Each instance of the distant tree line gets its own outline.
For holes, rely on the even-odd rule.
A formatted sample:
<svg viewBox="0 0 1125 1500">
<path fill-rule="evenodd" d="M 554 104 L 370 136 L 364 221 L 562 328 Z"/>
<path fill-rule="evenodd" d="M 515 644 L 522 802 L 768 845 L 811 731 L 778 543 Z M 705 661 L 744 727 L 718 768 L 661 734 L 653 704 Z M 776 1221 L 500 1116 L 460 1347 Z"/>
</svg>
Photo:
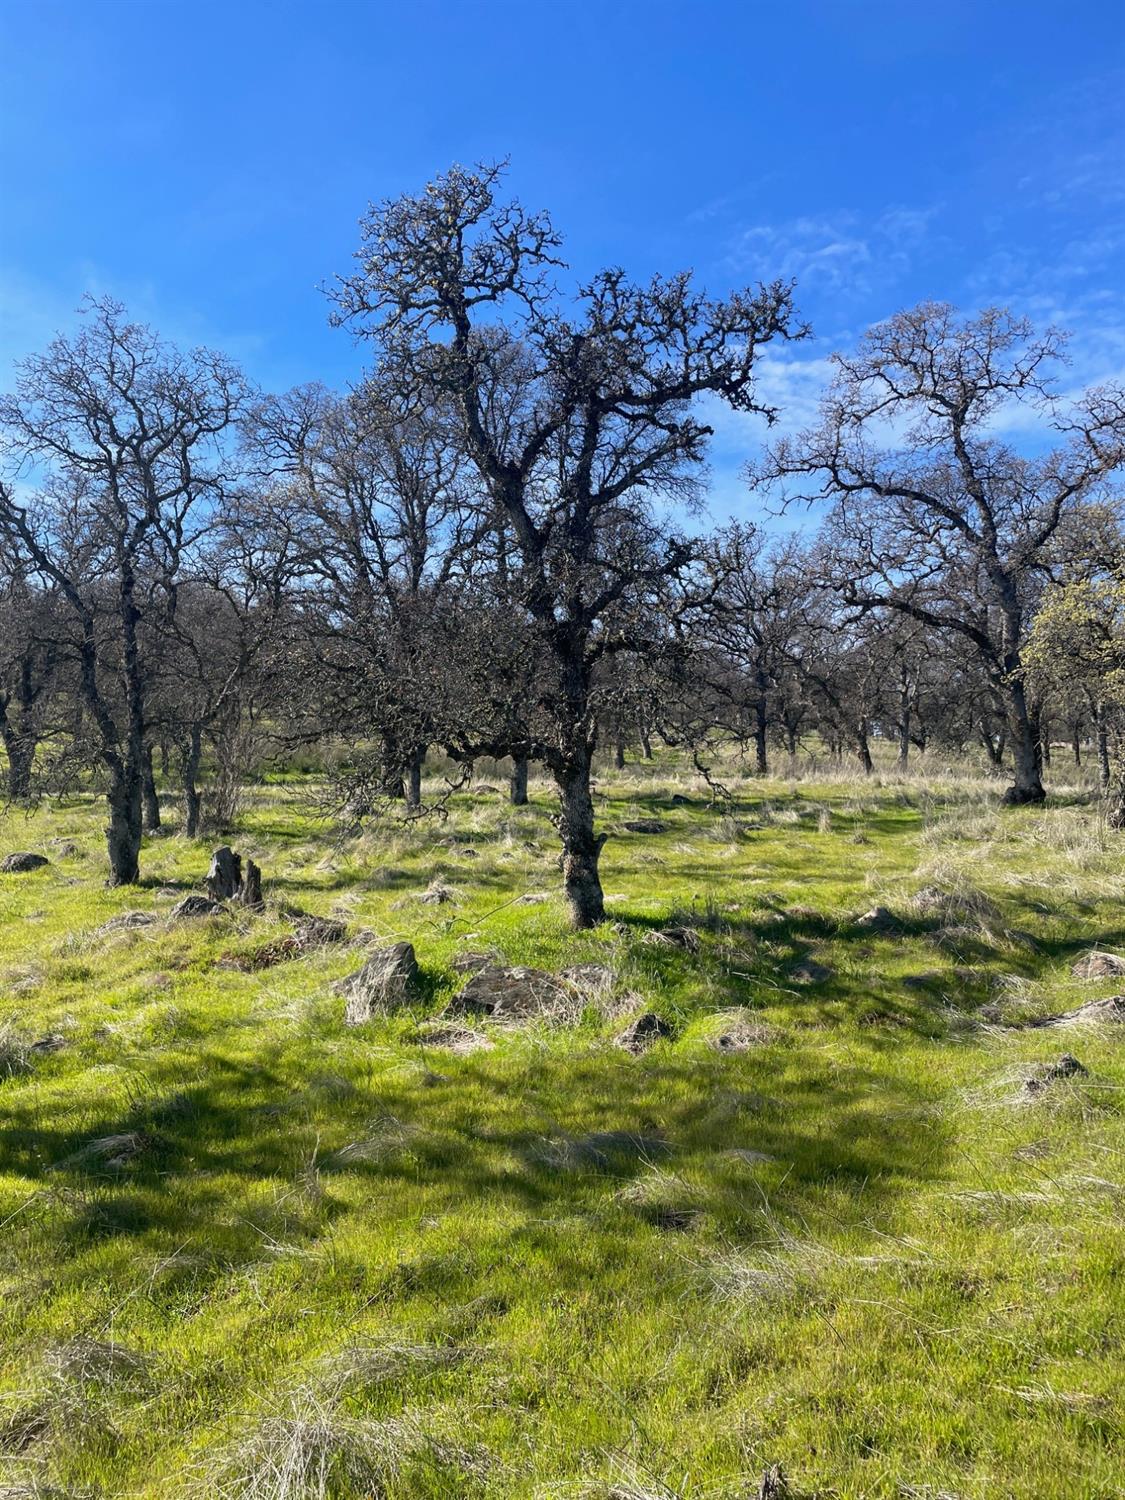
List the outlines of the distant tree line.
<svg viewBox="0 0 1125 1500">
<path fill-rule="evenodd" d="M 355 269 L 335 284 L 333 319 L 363 337 L 372 354 L 365 380 L 345 395 L 315 385 L 263 396 L 221 355 L 172 349 L 112 300 L 89 301 L 80 331 L 25 361 L 0 409 L 0 723 L 11 802 L 80 784 L 105 791 L 110 882 L 137 881 L 143 835 L 160 825 L 157 773 L 180 786 L 187 834 L 231 822 L 246 782 L 267 755 L 299 748 L 332 756 L 337 805 L 353 824 L 392 804 L 422 816 L 425 757 L 437 748 L 468 778 L 478 759 L 510 757 L 512 801 L 526 801 L 529 765 L 554 781 L 563 881 L 576 926 L 604 919 L 592 778 L 595 750 L 651 756 L 654 743 L 681 747 L 710 778 L 716 744 L 739 746 L 760 773 L 812 740 L 870 773 L 874 737 L 893 740 L 900 766 L 927 749 L 979 745 L 993 767 L 1010 766 L 1009 802 L 1039 802 L 1052 741 L 1094 756 L 1112 820 L 1125 821 L 1125 551 L 1113 478 L 1125 461 L 1125 392 L 1102 387 L 1065 402 L 1054 393 L 1063 342 L 1002 310 L 962 319 L 945 304 L 924 304 L 875 327 L 836 367 L 816 425 L 772 444 L 747 470 L 748 493 L 783 509 L 814 502 L 810 523 L 785 536 L 755 524 L 701 525 L 710 400 L 775 421 L 754 383 L 762 349 L 807 335 L 785 282 L 709 299 L 685 274 L 638 284 L 611 268 L 564 297 L 555 288 L 562 244 L 549 218 L 500 198 L 500 169 L 452 170 L 421 192 L 373 207 L 363 221 Z"/>
</svg>

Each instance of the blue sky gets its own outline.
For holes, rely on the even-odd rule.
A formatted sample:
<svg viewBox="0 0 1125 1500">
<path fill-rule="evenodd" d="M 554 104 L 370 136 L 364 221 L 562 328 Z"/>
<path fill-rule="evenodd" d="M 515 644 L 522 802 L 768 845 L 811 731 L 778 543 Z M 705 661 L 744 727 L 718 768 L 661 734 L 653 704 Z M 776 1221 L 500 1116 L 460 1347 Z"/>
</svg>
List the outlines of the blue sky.
<svg viewBox="0 0 1125 1500">
<path fill-rule="evenodd" d="M 225 348 L 263 385 L 278 387 L 313 378 L 344 385 L 364 358 L 345 333 L 328 329 L 320 284 L 348 266 L 366 201 L 417 186 L 452 162 L 510 157 L 512 190 L 555 216 L 576 276 L 615 263 L 640 276 L 690 266 L 716 292 L 754 278 L 793 275 L 816 340 L 767 363 L 762 380 L 793 426 L 810 415 L 831 349 L 848 345 L 869 322 L 927 296 L 971 307 L 1000 302 L 1073 330 L 1073 384 L 1125 373 L 1125 3 L 1033 0 L 865 0 L 422 0 L 411 3 L 271 0 L 0 0 L 0 384 L 9 383 L 12 362 L 69 325 L 83 291 L 111 292 L 173 338 Z M 753 421 L 721 419 L 715 447 L 715 510 L 739 506 L 738 465 L 761 434 Z"/>
</svg>

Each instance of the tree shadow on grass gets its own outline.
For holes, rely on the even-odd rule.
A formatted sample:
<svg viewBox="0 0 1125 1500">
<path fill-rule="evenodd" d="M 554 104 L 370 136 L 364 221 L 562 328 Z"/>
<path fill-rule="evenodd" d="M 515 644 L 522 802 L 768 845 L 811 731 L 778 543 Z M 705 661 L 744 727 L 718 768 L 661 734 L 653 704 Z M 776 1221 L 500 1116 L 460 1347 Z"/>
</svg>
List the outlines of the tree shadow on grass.
<svg viewBox="0 0 1125 1500">
<path fill-rule="evenodd" d="M 394 1068 L 372 1083 L 357 1065 L 320 1080 L 294 1046 L 269 1065 L 203 1055 L 204 1077 L 183 1084 L 176 1067 L 155 1065 L 131 1108 L 86 1106 L 80 1119 L 44 1121 L 39 1108 L 10 1108 L 0 1129 L 0 1162 L 28 1185 L 69 1204 L 55 1233 L 60 1251 L 75 1255 L 91 1242 L 114 1238 L 144 1243 L 218 1239 L 231 1262 L 259 1258 L 270 1243 L 316 1246 L 345 1212 L 355 1214 L 354 1194 L 335 1190 L 338 1183 L 360 1184 L 375 1213 L 388 1202 L 403 1207 L 415 1192 L 427 1212 L 542 1223 L 588 1215 L 623 1232 L 649 1201 L 622 1198 L 621 1189 L 659 1173 L 703 1173 L 702 1209 L 712 1230 L 733 1241 L 761 1233 L 760 1193 L 733 1152 L 751 1149 L 778 1164 L 769 1192 L 774 1211 L 816 1233 L 827 1204 L 862 1186 L 863 1221 L 877 1222 L 890 1200 L 940 1173 L 944 1147 L 916 1087 L 865 1064 L 829 1071 L 816 1062 L 778 1074 L 759 1058 L 711 1056 L 664 1047 L 642 1059 L 588 1046 L 570 1053 L 532 1049 L 462 1058 L 428 1052 L 426 1066 Z M 300 1186 L 309 1171 L 317 1177 L 315 1192 Z"/>
</svg>

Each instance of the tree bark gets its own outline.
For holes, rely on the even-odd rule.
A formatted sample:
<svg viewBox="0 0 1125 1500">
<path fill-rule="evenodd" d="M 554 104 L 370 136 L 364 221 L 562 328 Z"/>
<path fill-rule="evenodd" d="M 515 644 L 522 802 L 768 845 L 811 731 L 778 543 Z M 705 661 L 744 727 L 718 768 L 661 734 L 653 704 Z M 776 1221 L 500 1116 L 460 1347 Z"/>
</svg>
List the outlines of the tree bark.
<svg viewBox="0 0 1125 1500">
<path fill-rule="evenodd" d="M 590 786 L 590 755 L 586 752 L 569 761 L 554 774 L 560 803 L 558 827 L 562 845 L 561 861 L 566 895 L 570 908 L 571 924 L 578 929 L 587 929 L 605 921 L 604 898 L 598 867 L 599 859 L 606 835 L 595 835 L 593 805 Z"/>
<path fill-rule="evenodd" d="M 1111 781 L 1111 765 L 1109 747 L 1109 738 L 1103 710 L 1099 704 L 1096 714 L 1096 735 L 1099 776 L 1099 788 L 1103 795 L 1108 792 Z"/>
<path fill-rule="evenodd" d="M 767 741 L 768 723 L 767 701 L 764 695 L 758 697 L 755 703 L 754 740 L 755 744 L 755 763 L 757 773 L 764 776 L 768 774 L 768 745 Z"/>
<path fill-rule="evenodd" d="M 181 768 L 184 802 L 185 834 L 192 839 L 198 835 L 201 820 L 202 796 L 198 786 L 198 779 L 202 756 L 202 733 L 200 724 L 192 724 L 187 745 L 181 749 Z"/>
<path fill-rule="evenodd" d="M 403 781 L 405 802 L 408 809 L 416 812 L 421 806 L 421 798 L 422 777 L 426 752 L 425 747 L 413 749 L 407 756 Z"/>
<path fill-rule="evenodd" d="M 911 739 L 912 697 L 909 687 L 904 683 L 900 691 L 900 719 L 898 728 L 899 748 L 898 764 L 900 770 L 908 769 Z"/>
<path fill-rule="evenodd" d="M 647 726 L 642 722 L 638 727 L 638 735 L 641 746 L 643 758 L 646 760 L 653 760 L 653 755 L 651 742 Z"/>
<path fill-rule="evenodd" d="M 143 831 L 151 833 L 158 831 L 161 826 L 161 818 L 159 800 L 156 787 L 153 765 L 153 746 L 146 743 L 142 758 Z"/>
<path fill-rule="evenodd" d="M 11 802 L 24 803 L 30 800 L 34 759 L 36 746 L 32 737 L 6 726 L 0 730 L 8 760 L 8 795 Z"/>
<path fill-rule="evenodd" d="M 110 787 L 107 797 L 110 813 L 110 819 L 106 829 L 107 849 L 110 867 L 109 886 L 115 886 L 136 883 L 139 877 L 139 856 L 142 839 L 142 779 L 137 767 L 124 764 L 111 771 Z"/>
<path fill-rule="evenodd" d="M 509 778 L 510 798 L 511 804 L 517 806 L 528 805 L 528 778 L 529 768 L 527 756 L 513 758 L 512 770 Z"/>
<path fill-rule="evenodd" d="M 626 766 L 625 745 L 622 737 L 619 733 L 615 741 L 614 758 L 614 765 L 616 770 L 623 770 Z"/>
<path fill-rule="evenodd" d="M 1005 791 L 1003 799 L 1007 805 L 1039 804 L 1047 799 L 1042 780 L 1039 728 L 1035 717 L 1028 708 L 1022 682 L 1017 679 L 1006 683 L 1007 730 L 1013 757 L 1014 769 L 1013 784 Z"/>
<path fill-rule="evenodd" d="M 856 728 L 855 739 L 855 746 L 857 758 L 865 775 L 872 775 L 874 768 L 873 761 L 870 751 L 867 724 L 861 724 Z"/>
</svg>

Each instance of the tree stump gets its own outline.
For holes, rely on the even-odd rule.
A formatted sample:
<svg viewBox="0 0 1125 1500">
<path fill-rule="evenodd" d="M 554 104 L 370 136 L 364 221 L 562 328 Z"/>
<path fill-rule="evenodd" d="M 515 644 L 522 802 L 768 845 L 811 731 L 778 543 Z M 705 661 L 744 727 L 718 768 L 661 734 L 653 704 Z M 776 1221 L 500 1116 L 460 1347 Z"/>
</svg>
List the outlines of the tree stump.
<svg viewBox="0 0 1125 1500">
<path fill-rule="evenodd" d="M 206 883 L 208 894 L 212 900 L 224 903 L 233 902 L 256 910 L 263 905 L 260 869 L 252 859 L 247 858 L 244 871 L 242 857 L 228 846 L 222 846 L 214 851 Z"/>
<path fill-rule="evenodd" d="M 208 894 L 214 901 L 225 902 L 233 900 L 241 887 L 242 879 L 241 857 L 228 846 L 222 846 L 213 852 L 212 861 L 206 882 Z"/>
<path fill-rule="evenodd" d="M 258 909 L 262 907 L 263 903 L 261 884 L 261 870 L 252 859 L 247 858 L 245 872 L 240 889 L 235 899 L 249 908 Z"/>
</svg>

